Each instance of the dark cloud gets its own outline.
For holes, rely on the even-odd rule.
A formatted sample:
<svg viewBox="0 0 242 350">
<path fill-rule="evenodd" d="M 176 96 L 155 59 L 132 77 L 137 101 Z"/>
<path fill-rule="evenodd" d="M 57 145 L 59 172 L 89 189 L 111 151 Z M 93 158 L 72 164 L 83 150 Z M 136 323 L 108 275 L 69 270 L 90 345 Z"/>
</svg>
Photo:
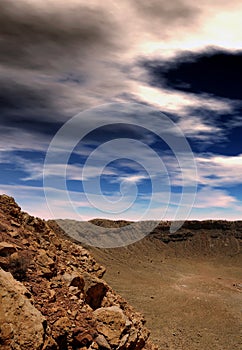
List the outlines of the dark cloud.
<svg viewBox="0 0 242 350">
<path fill-rule="evenodd" d="M 128 67 L 138 52 L 139 45 L 147 41 L 146 34 L 150 35 L 152 42 L 154 33 L 161 38 L 163 34 L 172 29 L 188 25 L 198 18 L 200 12 L 186 0 L 176 0 L 172 2 L 153 0 L 146 2 L 136 0 L 120 2 L 113 1 L 103 4 L 96 2 L 91 5 L 82 1 L 70 1 L 66 3 L 59 1 L 44 2 L 40 1 L 31 2 L 24 0 L 15 1 L 11 0 L 1 0 L 0 5 L 0 121 L 5 127 L 33 133 L 54 133 L 62 123 L 77 113 L 87 108 L 115 100 L 131 101 L 134 97 L 132 83 Z M 147 64 L 150 74 L 154 76 L 151 67 Z"/>
<path fill-rule="evenodd" d="M 150 83 L 158 87 L 177 90 L 190 93 L 201 94 L 210 94 L 222 98 L 226 98 L 236 100 L 242 100 L 242 92 L 241 88 L 242 84 L 242 51 L 232 52 L 211 49 L 201 53 L 186 52 L 176 56 L 174 60 L 160 62 L 158 61 L 153 61 L 145 62 L 144 65 L 148 72 L 150 77 Z"/>
<path fill-rule="evenodd" d="M 39 110 L 44 109 L 52 104 L 52 98 L 49 93 L 50 92 L 44 90 L 39 87 L 34 89 L 29 86 L 16 82 L 10 83 L 1 79 L 0 84 L 1 87 L 0 92 L 0 118 L 3 117 L 3 114 L 10 115 L 15 115 L 22 114 L 28 112 L 34 113 L 35 109 Z"/>
<path fill-rule="evenodd" d="M 31 3 L 24 0 L 15 1 L 11 0 L 1 0 L 0 5 L 0 37 L 1 43 L 0 64 L 31 69 L 42 69 L 46 71 L 66 68 L 68 65 L 72 70 L 75 65 L 86 64 L 86 62 L 105 58 L 111 62 L 110 55 L 114 57 L 118 52 L 122 53 L 136 45 L 134 40 L 141 40 L 143 34 L 154 35 L 163 38 L 168 34 L 174 34 L 174 25 L 179 25 L 180 31 L 182 26 L 186 27 L 198 20 L 200 10 L 186 1 L 178 0 L 168 2 L 165 0 L 135 1 L 126 1 L 119 7 L 117 2 L 109 2 L 104 6 L 98 2 L 93 6 L 84 1 L 63 3 L 53 2 L 40 5 L 39 1 Z"/>
<path fill-rule="evenodd" d="M 75 3 L 70 2 L 66 4 L 56 2 L 48 3 L 20 1 L 2 0 L 0 5 L 0 121 L 2 126 L 28 132 L 49 134 L 57 130 L 60 125 L 74 114 L 85 108 L 90 107 L 93 97 L 86 93 L 84 85 L 88 75 L 96 77 L 96 63 L 110 57 L 110 52 L 121 49 L 120 43 L 115 42 L 120 33 L 109 12 L 97 6 L 93 7 L 89 6 L 83 2 Z"/>
<path fill-rule="evenodd" d="M 38 86 L 33 89 L 31 86 L 24 85 L 16 82 L 12 82 L 1 80 L 0 83 L 0 124 L 6 128 L 10 128 L 28 131 L 35 133 L 54 134 L 62 124 L 57 122 L 60 112 L 54 104 L 55 99 L 50 93 L 49 91 L 42 89 Z M 1 130 L 5 133 L 5 129 Z"/>
<path fill-rule="evenodd" d="M 41 68 L 47 71 L 51 68 L 55 69 L 63 62 L 73 69 L 73 62 L 87 59 L 87 54 L 90 60 L 92 55 L 105 54 L 106 49 L 115 46 L 114 34 L 117 30 L 108 13 L 97 7 L 93 9 L 87 6 L 81 5 L 73 7 L 66 5 L 64 9 L 62 6 L 56 7 L 48 7 L 40 9 L 23 1 L 15 2 L 17 1 L 2 0 L 0 4 L 0 38 L 1 42 L 0 63 L 9 66 L 13 66 L 22 67 L 28 69 L 37 69 Z"/>
</svg>

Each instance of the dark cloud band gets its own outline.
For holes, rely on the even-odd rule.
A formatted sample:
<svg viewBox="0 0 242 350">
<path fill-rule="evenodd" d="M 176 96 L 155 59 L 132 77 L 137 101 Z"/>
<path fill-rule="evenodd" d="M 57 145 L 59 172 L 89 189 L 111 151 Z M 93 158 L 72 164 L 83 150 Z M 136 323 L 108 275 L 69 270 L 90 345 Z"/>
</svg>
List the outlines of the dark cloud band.
<svg viewBox="0 0 242 350">
<path fill-rule="evenodd" d="M 217 97 L 238 100 L 242 100 L 242 92 L 241 88 L 242 84 L 242 73 L 241 69 L 242 65 L 242 51 L 233 52 L 210 49 L 207 51 L 199 53 L 186 52 L 176 56 L 174 60 L 168 61 L 152 61 L 144 62 L 143 65 L 147 70 L 149 75 L 151 84 L 155 86 L 175 90 L 197 94 L 210 94 Z"/>
<path fill-rule="evenodd" d="M 46 7 L 41 10 L 23 1 L 17 2 L 3 0 L 0 4 L 0 36 L 1 40 L 0 63 L 2 64 L 30 69 L 43 69 L 47 72 L 50 68 L 55 70 L 64 63 L 73 65 L 78 56 L 78 61 L 87 59 L 87 55 L 96 54 L 104 54 L 107 49 L 115 44 L 113 35 L 117 30 L 110 16 L 100 8 L 93 9 L 83 4 L 72 8 L 71 6 L 50 8 Z"/>
</svg>

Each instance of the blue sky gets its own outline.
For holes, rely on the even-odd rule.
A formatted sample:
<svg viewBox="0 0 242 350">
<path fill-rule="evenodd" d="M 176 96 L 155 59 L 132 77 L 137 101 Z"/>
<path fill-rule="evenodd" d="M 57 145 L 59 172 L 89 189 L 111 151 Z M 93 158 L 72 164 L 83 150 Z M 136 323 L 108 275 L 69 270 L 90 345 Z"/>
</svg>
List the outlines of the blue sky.
<svg viewBox="0 0 242 350">
<path fill-rule="evenodd" d="M 85 220 L 96 217 L 137 220 L 142 219 L 242 219 L 242 57 L 241 2 L 236 0 L 231 4 L 225 1 L 213 3 L 203 0 L 196 4 L 189 0 L 168 2 L 155 0 L 147 2 L 125 0 L 121 3 L 114 0 L 88 2 L 79 0 L 45 2 L 41 0 L 31 2 L 24 0 L 18 2 L 3 0 L 0 5 L 0 36 L 1 40 L 0 61 L 0 110 L 1 126 L 0 149 L 0 192 L 14 196 L 24 210 L 44 218 L 58 217 Z M 47 151 L 56 134 L 59 135 L 58 150 L 46 158 Z M 67 130 L 68 123 L 76 116 L 76 125 Z M 67 175 L 63 180 L 64 169 Z"/>
</svg>

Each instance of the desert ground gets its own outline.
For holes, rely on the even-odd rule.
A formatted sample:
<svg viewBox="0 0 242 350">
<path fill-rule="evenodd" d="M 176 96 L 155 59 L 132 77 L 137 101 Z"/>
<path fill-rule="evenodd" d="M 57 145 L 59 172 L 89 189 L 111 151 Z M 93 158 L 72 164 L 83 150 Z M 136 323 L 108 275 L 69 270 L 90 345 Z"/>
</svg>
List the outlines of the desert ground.
<svg viewBox="0 0 242 350">
<path fill-rule="evenodd" d="M 130 246 L 110 249 L 89 248 L 96 259 L 107 268 L 105 276 L 106 281 L 133 306 L 145 315 L 147 326 L 151 331 L 151 339 L 160 349 L 179 350 L 221 350 L 242 349 L 242 257 L 238 239 L 231 237 L 227 231 L 226 236 L 220 236 L 219 231 L 214 230 L 212 236 L 210 232 L 200 232 L 194 237 L 188 241 L 179 241 L 166 244 L 160 240 L 152 237 L 148 237 Z"/>
</svg>

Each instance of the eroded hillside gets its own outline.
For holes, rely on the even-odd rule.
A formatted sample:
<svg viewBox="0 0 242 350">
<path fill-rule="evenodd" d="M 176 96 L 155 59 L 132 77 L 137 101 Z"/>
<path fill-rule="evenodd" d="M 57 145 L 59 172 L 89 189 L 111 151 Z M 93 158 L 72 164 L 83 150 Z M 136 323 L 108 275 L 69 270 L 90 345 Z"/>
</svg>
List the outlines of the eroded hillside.
<svg viewBox="0 0 242 350">
<path fill-rule="evenodd" d="M 37 350 L 104 349 L 135 350 L 156 348 L 148 341 L 149 333 L 144 325 L 145 321 L 142 315 L 138 313 L 102 279 L 105 269 L 97 263 L 88 251 L 59 235 L 42 220 L 24 213 L 11 197 L 2 194 L 0 198 L 0 339 L 1 350 Z"/>
</svg>

